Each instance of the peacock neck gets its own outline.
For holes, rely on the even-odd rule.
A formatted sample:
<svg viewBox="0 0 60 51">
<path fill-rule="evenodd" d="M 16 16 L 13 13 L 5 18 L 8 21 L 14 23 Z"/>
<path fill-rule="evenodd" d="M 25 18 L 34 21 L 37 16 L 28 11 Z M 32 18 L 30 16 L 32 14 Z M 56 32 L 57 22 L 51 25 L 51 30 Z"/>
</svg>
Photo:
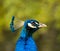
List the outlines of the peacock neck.
<svg viewBox="0 0 60 51">
<path fill-rule="evenodd" d="M 20 32 L 20 37 L 24 38 L 25 39 L 26 39 L 30 37 L 32 37 L 32 31 L 31 33 L 29 29 L 28 31 L 25 27 L 23 27 L 21 33 Z"/>
</svg>

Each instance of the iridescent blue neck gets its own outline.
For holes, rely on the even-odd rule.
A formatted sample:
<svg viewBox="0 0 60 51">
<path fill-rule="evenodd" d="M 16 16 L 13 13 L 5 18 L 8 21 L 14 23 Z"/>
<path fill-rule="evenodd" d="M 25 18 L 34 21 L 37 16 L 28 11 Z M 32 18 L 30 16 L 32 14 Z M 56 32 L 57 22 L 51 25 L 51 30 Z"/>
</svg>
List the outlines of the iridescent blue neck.
<svg viewBox="0 0 60 51">
<path fill-rule="evenodd" d="M 32 37 L 32 32 L 28 32 L 30 31 L 25 28 L 27 27 L 23 27 L 21 33 L 20 32 L 20 37 L 25 38 Z"/>
</svg>

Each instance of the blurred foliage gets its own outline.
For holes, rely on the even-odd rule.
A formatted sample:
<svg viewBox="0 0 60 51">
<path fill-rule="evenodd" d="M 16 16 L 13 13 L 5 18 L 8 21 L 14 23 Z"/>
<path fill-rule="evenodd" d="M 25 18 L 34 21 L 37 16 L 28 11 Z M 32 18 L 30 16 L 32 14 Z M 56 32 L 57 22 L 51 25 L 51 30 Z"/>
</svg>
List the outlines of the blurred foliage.
<svg viewBox="0 0 60 51">
<path fill-rule="evenodd" d="M 35 19 L 39 21 L 40 22 L 46 23 L 48 26 L 49 27 L 41 29 L 36 32 L 35 33 L 33 36 L 38 46 L 39 50 L 40 51 L 60 51 L 60 0 L 0 0 L 0 48 L 1 50 L 0 51 L 6 51 L 3 49 L 5 45 L 3 45 L 7 43 L 5 42 L 9 42 L 10 44 L 10 41 L 12 45 L 12 41 L 14 45 L 18 37 L 20 32 L 19 32 L 21 29 L 13 33 L 11 31 L 9 26 L 10 26 L 11 17 L 14 16 L 20 19 L 20 20 L 24 20 L 24 21 L 28 19 Z M 53 50 L 50 50 L 52 47 L 53 44 Z M 42 39 L 39 38 L 42 36 Z M 46 47 L 44 47 L 45 44 Z M 11 51 L 13 51 L 12 49 Z M 43 43 L 44 42 L 46 43 Z M 51 45 L 48 45 L 49 44 Z M 43 50 L 40 50 L 41 49 Z"/>
</svg>

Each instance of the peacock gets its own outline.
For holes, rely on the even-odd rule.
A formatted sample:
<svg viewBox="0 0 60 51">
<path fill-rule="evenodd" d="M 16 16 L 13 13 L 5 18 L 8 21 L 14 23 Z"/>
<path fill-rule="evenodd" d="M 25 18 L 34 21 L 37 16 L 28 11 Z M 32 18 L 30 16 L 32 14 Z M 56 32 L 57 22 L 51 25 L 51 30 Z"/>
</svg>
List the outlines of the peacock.
<svg viewBox="0 0 60 51">
<path fill-rule="evenodd" d="M 36 31 L 41 27 L 47 27 L 47 25 L 45 24 L 40 23 L 36 20 L 32 19 L 26 20 L 25 22 L 18 19 L 16 20 L 20 20 L 16 22 L 20 22 L 16 24 L 14 21 L 15 21 L 15 17 L 13 16 L 10 24 L 10 28 L 12 31 L 13 32 L 19 28 L 23 26 L 22 30 L 21 31 L 18 39 L 16 43 L 15 51 L 38 51 L 38 49 L 36 45 L 32 36 L 35 31 Z"/>
</svg>

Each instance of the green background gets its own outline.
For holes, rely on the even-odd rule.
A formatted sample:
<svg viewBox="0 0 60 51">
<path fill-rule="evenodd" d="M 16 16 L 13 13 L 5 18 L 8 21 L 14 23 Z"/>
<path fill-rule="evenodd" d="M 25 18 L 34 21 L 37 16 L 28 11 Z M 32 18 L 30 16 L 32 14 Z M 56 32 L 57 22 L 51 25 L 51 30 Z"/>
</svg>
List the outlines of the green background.
<svg viewBox="0 0 60 51">
<path fill-rule="evenodd" d="M 15 45 L 17 40 L 19 36 L 20 30 L 23 28 L 21 28 L 15 32 L 13 32 L 15 33 L 11 32 L 9 25 L 10 27 L 10 24 L 12 16 L 14 16 L 20 19 L 21 20 L 26 21 L 24 20 L 31 19 L 35 19 L 39 21 L 40 22 L 47 24 L 48 27 L 46 28 L 42 28 L 37 31 L 33 34 L 33 37 L 37 45 L 38 49 L 38 51 L 60 51 L 60 0 L 0 0 L 0 51 L 14 51 Z"/>
</svg>

